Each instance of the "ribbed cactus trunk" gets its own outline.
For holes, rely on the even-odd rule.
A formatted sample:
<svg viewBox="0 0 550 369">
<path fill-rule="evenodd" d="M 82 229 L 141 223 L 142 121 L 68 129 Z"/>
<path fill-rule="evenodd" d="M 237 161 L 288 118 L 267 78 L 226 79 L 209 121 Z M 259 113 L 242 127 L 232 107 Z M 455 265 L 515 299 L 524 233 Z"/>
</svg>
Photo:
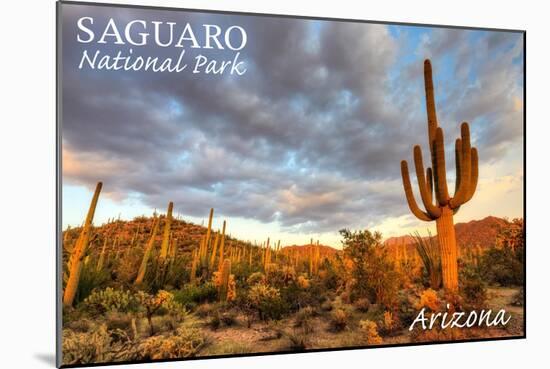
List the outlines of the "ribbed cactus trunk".
<svg viewBox="0 0 550 369">
<path fill-rule="evenodd" d="M 224 220 L 222 228 L 222 233 L 220 241 L 219 256 L 218 271 L 220 271 L 221 270 L 224 258 L 225 246 L 225 235 L 226 225 L 226 221 Z"/>
<path fill-rule="evenodd" d="M 98 271 L 102 270 L 104 263 L 106 250 L 107 242 L 107 238 L 105 238 L 101 253 L 100 254 L 96 269 Z"/>
<path fill-rule="evenodd" d="M 172 216 L 173 206 L 173 202 L 169 203 L 165 222 L 164 231 L 160 254 L 159 256 L 162 262 L 164 262 L 168 255 L 168 251 L 170 238 L 171 228 Z"/>
<path fill-rule="evenodd" d="M 155 239 L 159 226 L 159 220 L 155 217 L 153 221 L 153 224 L 150 238 L 146 246 L 140 267 L 138 271 L 138 274 L 134 283 L 138 285 L 142 283 L 145 276 L 146 271 L 148 263 L 154 244 Z"/>
<path fill-rule="evenodd" d="M 231 275 L 231 263 L 230 259 L 225 259 L 222 265 L 222 268 L 220 272 L 221 273 L 219 279 L 220 277 L 219 293 L 219 297 L 220 301 L 226 301 L 228 296 L 227 294 L 228 292 L 230 273 Z"/>
<path fill-rule="evenodd" d="M 98 182 L 89 208 L 85 222 L 80 235 L 73 249 L 69 263 L 70 268 L 69 273 L 69 278 L 66 285 L 63 297 L 63 304 L 66 306 L 72 306 L 78 287 L 82 267 L 82 263 L 87 249 L 94 215 L 99 197 L 102 187 L 102 182 Z"/>
<path fill-rule="evenodd" d="M 199 254 L 197 249 L 194 249 L 192 253 L 192 264 L 190 274 L 190 281 L 193 285 L 195 283 L 196 279 L 197 267 L 199 259 Z"/>
<path fill-rule="evenodd" d="M 457 251 L 455 231 L 453 219 L 453 211 L 447 206 L 442 208 L 442 214 L 436 221 L 437 235 L 441 259 L 443 285 L 448 289 L 454 291 L 458 290 L 458 274 Z"/>
</svg>

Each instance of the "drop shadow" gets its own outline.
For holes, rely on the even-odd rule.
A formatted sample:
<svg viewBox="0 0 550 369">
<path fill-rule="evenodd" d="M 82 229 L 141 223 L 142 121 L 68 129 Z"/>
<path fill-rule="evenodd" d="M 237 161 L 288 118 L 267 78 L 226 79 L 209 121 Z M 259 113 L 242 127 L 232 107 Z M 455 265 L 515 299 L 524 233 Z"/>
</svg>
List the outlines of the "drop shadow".
<svg viewBox="0 0 550 369">
<path fill-rule="evenodd" d="M 51 353 L 35 353 L 34 356 L 34 358 L 40 361 L 53 367 L 57 366 L 56 365 L 56 359 L 55 354 Z"/>
</svg>

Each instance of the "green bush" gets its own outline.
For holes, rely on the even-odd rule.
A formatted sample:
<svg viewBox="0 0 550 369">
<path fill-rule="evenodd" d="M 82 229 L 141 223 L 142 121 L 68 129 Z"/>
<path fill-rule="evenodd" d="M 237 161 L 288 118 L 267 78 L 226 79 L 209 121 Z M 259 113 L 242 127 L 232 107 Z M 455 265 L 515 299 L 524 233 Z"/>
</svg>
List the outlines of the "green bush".
<svg viewBox="0 0 550 369">
<path fill-rule="evenodd" d="M 108 271 L 104 269 L 100 270 L 96 270 L 96 264 L 90 261 L 86 264 L 82 266 L 82 269 L 75 298 L 75 304 L 77 305 L 84 300 L 95 290 L 104 288 L 107 284 L 111 277 Z"/>
<path fill-rule="evenodd" d="M 487 299 L 487 293 L 485 284 L 479 274 L 475 273 L 472 269 L 467 268 L 463 268 L 461 272 L 460 284 L 460 288 L 459 292 L 464 301 L 465 302 L 475 308 L 479 308 L 483 307 Z"/>
<path fill-rule="evenodd" d="M 482 256 L 479 268 L 482 279 L 491 285 L 510 286 L 518 286 L 523 285 L 523 264 L 518 255 L 518 253 L 514 253 L 509 247 L 499 248 L 493 247 L 486 251 Z"/>
<path fill-rule="evenodd" d="M 353 262 L 352 277 L 356 281 L 350 290 L 346 290 L 346 297 L 349 302 L 354 301 L 356 296 L 359 298 L 367 298 L 374 303 L 379 303 L 389 308 L 394 306 L 400 286 L 400 279 L 382 244 L 382 235 L 378 232 L 373 233 L 368 230 L 354 231 L 344 229 L 339 231 L 344 239 L 342 242 L 345 255 Z"/>
<path fill-rule="evenodd" d="M 173 291 L 174 296 L 174 300 L 189 309 L 193 308 L 198 304 L 202 304 L 208 302 L 212 302 L 217 301 L 217 289 L 213 283 L 208 282 L 203 284 L 198 285 L 188 284 L 181 290 Z"/>
<path fill-rule="evenodd" d="M 137 301 L 130 291 L 125 291 L 121 289 L 118 290 L 108 287 L 103 290 L 95 290 L 82 302 L 85 309 L 91 312 L 101 314 L 108 312 L 123 312 L 136 311 L 138 305 Z"/>
</svg>

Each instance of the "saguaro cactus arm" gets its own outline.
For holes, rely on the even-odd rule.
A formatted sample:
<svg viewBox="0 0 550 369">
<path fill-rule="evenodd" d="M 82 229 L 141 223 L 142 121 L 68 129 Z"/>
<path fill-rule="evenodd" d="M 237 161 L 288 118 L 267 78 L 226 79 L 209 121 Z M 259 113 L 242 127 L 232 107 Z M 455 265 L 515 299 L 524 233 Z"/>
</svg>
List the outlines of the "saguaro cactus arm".
<svg viewBox="0 0 550 369">
<path fill-rule="evenodd" d="M 426 104 L 428 124 L 428 132 L 430 147 L 434 141 L 436 134 L 436 130 L 438 125 L 436 113 L 434 93 L 431 62 L 427 58 L 424 62 L 424 80 L 425 84 Z"/>
<path fill-rule="evenodd" d="M 416 171 L 418 185 L 423 203 L 427 213 L 431 219 L 435 219 L 441 215 L 441 211 L 437 206 L 432 203 L 432 198 L 430 190 L 426 182 L 424 175 L 424 169 L 423 165 L 422 152 L 420 146 L 416 145 L 413 150 L 414 156 L 414 160 Z"/>
<path fill-rule="evenodd" d="M 468 202 L 473 196 L 477 187 L 478 177 L 478 153 L 476 148 L 472 148 L 471 151 L 471 170 L 470 183 L 469 190 L 466 196 L 465 202 Z"/>
<path fill-rule="evenodd" d="M 478 169 L 478 165 L 477 150 L 470 145 L 470 134 L 468 124 L 464 122 L 461 126 L 461 139 L 457 139 L 455 146 L 455 151 L 457 162 L 457 179 L 455 195 L 450 201 L 450 205 L 452 209 L 456 209 L 466 202 L 471 199 L 477 185 Z"/>
<path fill-rule="evenodd" d="M 436 195 L 438 201 L 440 206 L 444 206 L 448 204 L 449 200 L 449 196 L 446 177 L 445 150 L 444 145 L 444 141 L 443 130 L 439 127 L 437 127 L 434 145 L 434 153 L 435 161 L 434 165 L 435 171 L 434 176 L 434 180 Z"/>
<path fill-rule="evenodd" d="M 421 220 L 428 221 L 434 220 L 427 213 L 421 210 L 418 206 L 414 197 L 410 180 L 408 167 L 407 162 L 403 160 L 401 163 L 401 171 L 406 197 L 409 207 L 411 211 L 415 216 Z"/>
<path fill-rule="evenodd" d="M 434 201 L 433 200 L 433 192 L 434 190 L 433 185 L 434 187 L 433 180 L 433 173 L 431 167 L 428 167 L 426 170 L 426 175 L 428 183 L 429 188 L 430 202 Z"/>
</svg>

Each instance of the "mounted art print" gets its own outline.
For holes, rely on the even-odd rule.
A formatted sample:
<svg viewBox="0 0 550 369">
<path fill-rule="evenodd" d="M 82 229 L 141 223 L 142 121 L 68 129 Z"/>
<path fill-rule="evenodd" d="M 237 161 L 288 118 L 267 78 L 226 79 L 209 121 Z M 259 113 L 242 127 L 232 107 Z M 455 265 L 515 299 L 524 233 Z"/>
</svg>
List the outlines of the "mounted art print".
<svg viewBox="0 0 550 369">
<path fill-rule="evenodd" d="M 395 346 L 525 338 L 525 31 L 212 11 L 62 1 L 58 3 L 58 243 L 57 247 L 58 365 L 64 367 Z"/>
</svg>

